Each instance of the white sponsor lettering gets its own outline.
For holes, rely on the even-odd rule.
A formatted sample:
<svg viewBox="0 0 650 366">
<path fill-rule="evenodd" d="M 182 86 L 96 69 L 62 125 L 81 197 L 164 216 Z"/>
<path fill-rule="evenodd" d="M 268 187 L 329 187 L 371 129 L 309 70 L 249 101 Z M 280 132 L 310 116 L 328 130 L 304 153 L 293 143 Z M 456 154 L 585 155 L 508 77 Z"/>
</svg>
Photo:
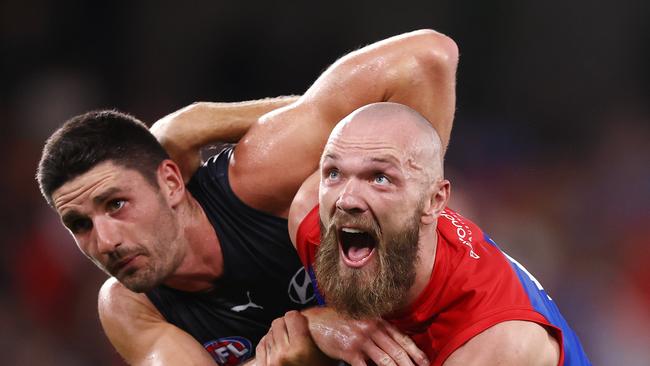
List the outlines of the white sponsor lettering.
<svg viewBox="0 0 650 366">
<path fill-rule="evenodd" d="M 465 224 L 459 216 L 453 215 L 449 213 L 446 210 L 441 213 L 441 216 L 449 220 L 452 225 L 456 227 L 456 233 L 459 241 L 465 245 L 470 249 L 469 256 L 474 259 L 479 259 L 480 257 L 474 250 L 472 242 L 472 232 L 468 225 Z"/>
</svg>

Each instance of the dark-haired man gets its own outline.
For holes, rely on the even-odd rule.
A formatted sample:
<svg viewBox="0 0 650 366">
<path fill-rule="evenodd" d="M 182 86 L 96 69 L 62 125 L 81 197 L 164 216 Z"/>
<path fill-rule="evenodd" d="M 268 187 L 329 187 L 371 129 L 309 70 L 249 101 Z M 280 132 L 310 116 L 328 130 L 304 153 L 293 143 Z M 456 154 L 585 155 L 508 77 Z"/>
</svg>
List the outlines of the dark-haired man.
<svg viewBox="0 0 650 366">
<path fill-rule="evenodd" d="M 212 362 L 207 350 L 220 365 L 235 365 L 251 356 L 253 347 L 266 332 L 272 320 L 288 310 L 304 308 L 313 301 L 306 276 L 288 238 L 286 218 L 292 199 L 302 182 L 317 168 L 319 157 L 333 125 L 345 115 L 367 103 L 386 100 L 404 103 L 420 111 L 436 125 L 446 145 L 454 112 L 457 51 L 454 42 L 439 33 L 424 30 L 401 35 L 367 46 L 338 60 L 299 98 L 281 98 L 241 104 L 191 106 L 157 125 L 158 136 L 188 117 L 198 124 L 214 120 L 193 117 L 214 114 L 235 140 L 256 121 L 234 150 L 228 149 L 199 167 L 199 146 L 224 136 L 219 132 L 199 138 L 181 128 L 173 128 L 182 146 L 164 143 L 192 177 L 186 187 L 181 171 L 154 142 L 141 123 L 128 116 L 112 112 L 89 113 L 69 121 L 46 142 L 37 176 L 44 196 L 58 212 L 83 253 L 111 276 L 99 292 L 99 312 L 103 327 L 114 346 L 130 364 L 203 364 Z M 405 338 L 389 329 L 388 334 L 374 336 L 360 352 L 375 360 L 390 360 L 388 364 L 411 365 L 411 359 L 402 357 L 407 351 L 418 365 L 427 363 Z"/>
</svg>

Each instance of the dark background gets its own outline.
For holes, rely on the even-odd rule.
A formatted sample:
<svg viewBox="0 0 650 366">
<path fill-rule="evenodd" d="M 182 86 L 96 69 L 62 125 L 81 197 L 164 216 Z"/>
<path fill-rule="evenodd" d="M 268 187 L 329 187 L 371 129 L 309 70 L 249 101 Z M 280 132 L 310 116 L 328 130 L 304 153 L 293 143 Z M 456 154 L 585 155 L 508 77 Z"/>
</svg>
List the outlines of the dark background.
<svg viewBox="0 0 650 366">
<path fill-rule="evenodd" d="M 0 254 L 0 343 L 4 365 L 118 365 L 122 363 L 102 334 L 96 312 L 96 293 L 105 276 L 80 254 L 52 211 L 45 206 L 33 177 L 42 145 L 54 128 L 71 116 L 96 108 L 115 107 L 150 123 L 193 101 L 235 101 L 303 92 L 330 63 L 348 51 L 389 36 L 419 28 L 434 28 L 454 38 L 460 49 L 457 114 L 446 165 L 453 192 L 452 206 L 475 221 L 543 283 L 583 342 L 595 365 L 647 365 L 650 359 L 650 147 L 650 14 L 648 2 L 631 0 L 607 1 L 430 1 L 426 2 L 330 1 L 208 1 L 202 2 L 1 0 L 0 5 L 0 151 L 2 155 Z"/>
</svg>

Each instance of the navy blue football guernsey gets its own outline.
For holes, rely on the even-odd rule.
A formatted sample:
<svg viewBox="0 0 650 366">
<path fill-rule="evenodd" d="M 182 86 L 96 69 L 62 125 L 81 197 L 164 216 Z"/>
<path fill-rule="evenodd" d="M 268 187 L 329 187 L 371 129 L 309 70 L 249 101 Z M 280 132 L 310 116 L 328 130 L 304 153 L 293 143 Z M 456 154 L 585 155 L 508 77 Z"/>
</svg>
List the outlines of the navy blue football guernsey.
<svg viewBox="0 0 650 366">
<path fill-rule="evenodd" d="M 299 310 L 315 304 L 314 293 L 310 279 L 306 274 L 288 235 L 287 220 L 262 212 L 244 204 L 232 191 L 228 178 L 228 167 L 233 148 L 229 147 L 211 158 L 199 168 L 186 187 L 202 206 L 214 228 L 220 242 L 224 265 L 223 275 L 214 282 L 214 288 L 208 292 L 192 293 L 161 286 L 147 293 L 149 299 L 169 322 L 182 329 L 199 341 L 220 365 L 236 365 L 253 356 L 256 344 L 267 332 L 273 319 L 284 315 L 289 310 Z"/>
</svg>

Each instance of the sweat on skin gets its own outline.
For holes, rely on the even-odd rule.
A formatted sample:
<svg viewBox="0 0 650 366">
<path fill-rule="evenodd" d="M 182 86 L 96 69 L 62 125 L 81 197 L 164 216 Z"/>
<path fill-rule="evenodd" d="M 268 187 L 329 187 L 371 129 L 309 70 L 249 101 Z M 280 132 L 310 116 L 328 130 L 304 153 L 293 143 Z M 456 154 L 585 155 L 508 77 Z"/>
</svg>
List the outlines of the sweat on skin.
<svg viewBox="0 0 650 366">
<path fill-rule="evenodd" d="M 359 109 L 341 121 L 330 136 L 321 161 L 320 210 L 323 238 L 316 265 L 319 284 L 331 304 L 354 317 L 382 316 L 400 309 L 415 299 L 426 285 L 432 271 L 436 244 L 436 219 L 446 204 L 449 193 L 449 182 L 442 179 L 441 143 L 437 133 L 419 113 L 401 104 L 389 103 L 375 103 Z"/>
</svg>

